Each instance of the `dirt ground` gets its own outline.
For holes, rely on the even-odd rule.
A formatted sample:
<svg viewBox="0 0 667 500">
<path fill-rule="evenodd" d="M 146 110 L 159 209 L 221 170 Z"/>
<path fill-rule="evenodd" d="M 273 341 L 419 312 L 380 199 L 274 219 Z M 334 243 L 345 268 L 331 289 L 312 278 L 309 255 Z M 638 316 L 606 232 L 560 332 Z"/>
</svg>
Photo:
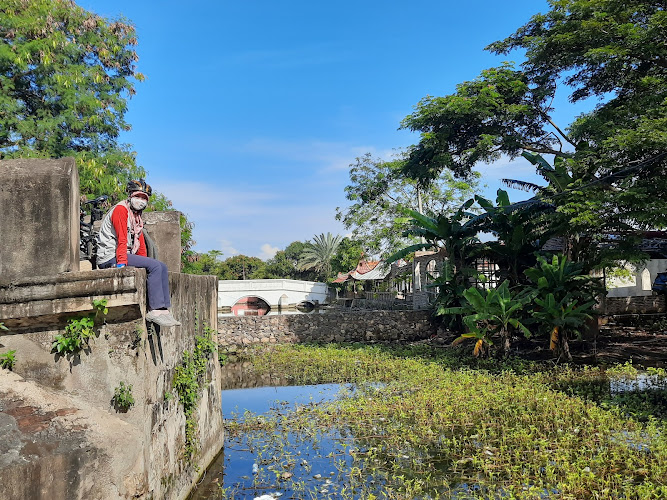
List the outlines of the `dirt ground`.
<svg viewBox="0 0 667 500">
<path fill-rule="evenodd" d="M 570 340 L 570 350 L 574 363 L 607 365 L 631 361 L 635 364 L 645 367 L 667 368 L 667 314 L 654 315 L 630 315 L 611 317 L 604 317 L 599 320 L 601 324 L 597 333 L 592 333 L 580 340 Z M 528 359 L 562 361 L 554 358 L 552 353 L 548 348 L 548 340 L 516 338 L 512 346 L 517 349 L 517 354 Z M 427 342 L 446 347 L 458 336 L 448 331 L 441 331 L 437 337 Z"/>
</svg>

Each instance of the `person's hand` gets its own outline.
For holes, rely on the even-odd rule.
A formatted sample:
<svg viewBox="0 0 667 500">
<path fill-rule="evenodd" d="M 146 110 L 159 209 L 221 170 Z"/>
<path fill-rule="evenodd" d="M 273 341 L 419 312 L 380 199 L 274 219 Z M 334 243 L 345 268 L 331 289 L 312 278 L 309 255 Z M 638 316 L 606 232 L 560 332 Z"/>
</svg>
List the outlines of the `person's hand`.
<svg viewBox="0 0 667 500">
<path fill-rule="evenodd" d="M 126 266 L 126 264 L 116 264 L 116 265 L 117 268 L 121 268 Z"/>
</svg>

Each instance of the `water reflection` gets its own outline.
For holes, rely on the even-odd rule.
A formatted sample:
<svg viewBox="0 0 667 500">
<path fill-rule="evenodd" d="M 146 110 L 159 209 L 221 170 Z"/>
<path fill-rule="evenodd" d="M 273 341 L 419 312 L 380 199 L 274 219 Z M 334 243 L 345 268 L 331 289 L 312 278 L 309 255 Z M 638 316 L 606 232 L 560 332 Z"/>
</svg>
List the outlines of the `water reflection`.
<svg viewBox="0 0 667 500">
<path fill-rule="evenodd" d="M 260 316 L 292 315 L 315 314 L 325 314 L 331 309 L 327 307 L 316 307 L 314 306 L 311 310 L 310 308 L 301 310 L 297 309 L 289 309 L 271 308 Z M 240 315 L 233 312 L 219 312 L 217 317 L 232 317 Z M 257 316 L 259 314 L 252 314 L 244 313 L 245 316 L 253 315 Z"/>
<path fill-rule="evenodd" d="M 336 430 L 318 436 L 316 444 L 305 441 L 301 435 L 289 432 L 278 441 L 269 433 L 261 438 L 245 434 L 237 436 L 226 436 L 223 450 L 207 471 L 207 475 L 191 496 L 191 500 L 206 500 L 221 498 L 251 499 L 269 494 L 273 498 L 302 498 L 300 487 L 305 481 L 316 483 L 312 491 L 335 490 L 337 470 L 332 470 L 332 463 L 328 455 L 335 453 L 341 439 L 347 439 Z M 341 383 L 304 386 L 263 387 L 249 389 L 234 389 L 222 391 L 222 411 L 225 418 L 243 422 L 246 410 L 258 415 L 285 412 L 303 405 L 310 405 L 333 400 L 351 393 L 353 387 Z M 351 463 L 353 457 L 347 456 L 338 464 L 345 470 Z"/>
</svg>

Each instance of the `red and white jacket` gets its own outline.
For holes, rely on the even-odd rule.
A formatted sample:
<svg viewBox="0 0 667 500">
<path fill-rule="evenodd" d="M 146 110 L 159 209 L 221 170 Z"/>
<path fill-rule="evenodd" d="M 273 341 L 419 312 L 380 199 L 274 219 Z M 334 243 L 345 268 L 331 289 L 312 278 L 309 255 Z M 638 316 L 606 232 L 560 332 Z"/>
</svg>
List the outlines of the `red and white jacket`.
<svg viewBox="0 0 667 500">
<path fill-rule="evenodd" d="M 115 257 L 117 264 L 127 264 L 127 254 L 132 252 L 134 235 L 131 230 L 130 212 L 122 201 L 113 207 L 103 218 L 98 236 L 97 261 L 98 265 L 105 263 Z M 135 255 L 147 256 L 146 247 L 143 234 L 139 234 L 139 247 Z"/>
</svg>

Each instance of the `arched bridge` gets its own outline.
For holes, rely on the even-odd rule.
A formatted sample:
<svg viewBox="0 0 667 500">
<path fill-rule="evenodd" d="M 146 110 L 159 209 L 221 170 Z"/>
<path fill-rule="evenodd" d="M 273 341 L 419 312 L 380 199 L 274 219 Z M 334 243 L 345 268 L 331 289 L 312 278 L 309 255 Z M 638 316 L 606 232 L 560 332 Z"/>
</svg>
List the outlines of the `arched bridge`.
<svg viewBox="0 0 667 500">
<path fill-rule="evenodd" d="M 238 307 L 256 299 L 260 299 L 273 311 L 293 309 L 299 304 L 306 302 L 315 305 L 327 303 L 328 293 L 328 287 L 326 283 L 283 279 L 261 279 L 257 280 L 220 280 L 218 287 L 218 313 L 230 313 L 233 309 L 236 314 L 243 314 L 244 307 Z"/>
</svg>

